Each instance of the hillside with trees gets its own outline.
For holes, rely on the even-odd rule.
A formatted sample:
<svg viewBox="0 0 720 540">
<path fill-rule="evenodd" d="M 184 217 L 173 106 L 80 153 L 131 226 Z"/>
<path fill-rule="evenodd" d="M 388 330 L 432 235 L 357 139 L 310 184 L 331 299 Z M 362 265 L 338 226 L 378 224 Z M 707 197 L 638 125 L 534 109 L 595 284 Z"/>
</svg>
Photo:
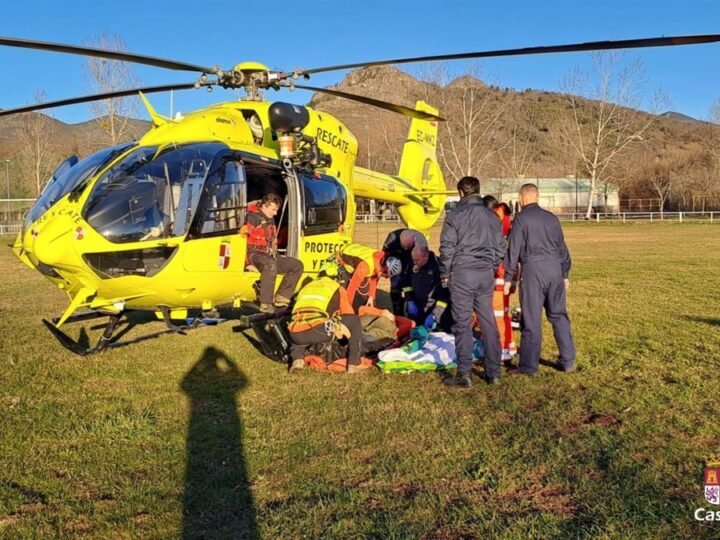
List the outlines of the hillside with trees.
<svg viewBox="0 0 720 540">
<path fill-rule="evenodd" d="M 370 67 L 350 72 L 335 88 L 409 106 L 422 99 L 437 107 L 447 121 L 440 124 L 439 159 L 449 186 L 462 175 L 501 179 L 506 178 L 565 177 L 592 178 L 598 191 L 607 181 L 620 187 L 621 199 L 652 200 L 655 208 L 693 210 L 720 209 L 720 127 L 715 123 L 700 121 L 681 114 L 658 109 L 666 103 L 658 98 L 653 112 L 640 111 L 637 96 L 639 68 L 634 66 L 606 79 L 606 86 L 582 87 L 588 81 L 579 74 L 570 74 L 561 93 L 527 89 L 521 91 L 485 84 L 479 71 L 470 66 L 465 74 L 450 80 L 443 64 L 427 65 L 418 78 L 391 66 Z M 85 155 L 117 139 L 117 126 L 122 125 L 122 140 L 137 138 L 149 128 L 150 122 L 129 119 L 117 110 L 84 123 L 69 125 L 38 112 L 0 119 L 0 160 L 9 159 L 13 197 L 34 197 L 54 166 L 69 154 Z M 334 115 L 346 123 L 359 141 L 358 165 L 392 174 L 397 172 L 401 149 L 410 123 L 408 118 L 325 94 L 315 94 L 309 105 Z M 716 107 L 713 118 L 720 121 L 720 107 Z"/>
</svg>

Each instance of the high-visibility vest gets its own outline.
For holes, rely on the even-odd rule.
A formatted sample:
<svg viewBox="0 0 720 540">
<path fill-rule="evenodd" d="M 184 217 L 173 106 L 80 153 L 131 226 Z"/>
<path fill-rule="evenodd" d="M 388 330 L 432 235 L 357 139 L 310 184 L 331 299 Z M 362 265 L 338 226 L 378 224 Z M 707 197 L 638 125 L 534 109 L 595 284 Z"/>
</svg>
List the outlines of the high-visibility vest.
<svg viewBox="0 0 720 540">
<path fill-rule="evenodd" d="M 341 256 L 344 262 L 349 264 L 355 268 L 361 261 L 367 263 L 371 275 L 376 274 L 378 271 L 375 254 L 377 253 L 377 250 L 358 244 L 353 243 L 347 245 L 342 249 Z"/>
<path fill-rule="evenodd" d="M 328 277 L 322 277 L 309 283 L 302 288 L 298 294 L 293 309 L 293 318 L 301 318 L 305 315 L 310 314 L 317 314 L 318 317 L 328 318 L 332 315 L 328 313 L 328 306 L 333 296 L 339 288 L 338 282 Z"/>
</svg>

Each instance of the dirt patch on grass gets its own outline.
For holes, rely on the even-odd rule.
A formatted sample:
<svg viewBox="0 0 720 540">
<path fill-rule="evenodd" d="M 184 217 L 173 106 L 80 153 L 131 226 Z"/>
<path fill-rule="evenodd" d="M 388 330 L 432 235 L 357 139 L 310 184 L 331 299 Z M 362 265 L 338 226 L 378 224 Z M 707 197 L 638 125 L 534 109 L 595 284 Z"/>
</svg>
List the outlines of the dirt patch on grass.
<svg viewBox="0 0 720 540">
<path fill-rule="evenodd" d="M 608 413 L 597 412 L 593 412 L 571 420 L 565 424 L 561 430 L 563 433 L 570 434 L 576 433 L 586 427 L 593 426 L 604 428 L 612 428 L 621 424 L 622 420 Z"/>
<path fill-rule="evenodd" d="M 400 497 L 407 500 L 416 498 L 417 496 L 425 490 L 424 486 L 418 484 L 412 483 L 403 483 L 391 489 L 391 493 L 395 496 Z"/>
<path fill-rule="evenodd" d="M 595 425 L 608 428 L 621 424 L 622 422 L 621 420 L 609 414 L 605 413 L 592 413 L 586 417 L 583 424 L 590 425 Z"/>
<path fill-rule="evenodd" d="M 151 522 L 152 517 L 149 512 L 144 511 L 135 515 L 131 520 L 137 525 L 145 525 Z"/>
<path fill-rule="evenodd" d="M 74 520 L 67 523 L 62 527 L 63 532 L 74 534 L 72 535 L 87 533 L 92 530 L 92 524 L 86 520 L 82 519 L 77 519 L 79 520 Z"/>
<path fill-rule="evenodd" d="M 17 524 L 21 520 L 20 516 L 13 514 L 0 518 L 0 529 Z"/>
<path fill-rule="evenodd" d="M 577 503 L 567 489 L 562 486 L 550 484 L 545 486 L 536 484 L 528 487 L 522 487 L 503 494 L 501 498 L 509 503 L 513 506 L 521 507 L 529 504 L 535 510 L 546 512 L 565 517 L 571 517 L 577 514 L 578 507 Z"/>
<path fill-rule="evenodd" d="M 0 529 L 17 524 L 19 522 L 25 517 L 29 516 L 33 516 L 46 511 L 48 505 L 43 502 L 34 502 L 32 503 L 26 503 L 19 506 L 16 511 L 5 516 L 0 517 Z"/>
</svg>

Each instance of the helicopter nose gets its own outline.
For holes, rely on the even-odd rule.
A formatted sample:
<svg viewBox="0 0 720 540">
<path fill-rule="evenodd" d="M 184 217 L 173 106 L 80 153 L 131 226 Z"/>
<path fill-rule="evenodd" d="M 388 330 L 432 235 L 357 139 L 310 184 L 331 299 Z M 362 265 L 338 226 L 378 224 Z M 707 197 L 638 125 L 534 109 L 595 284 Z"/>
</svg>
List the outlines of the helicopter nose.
<svg viewBox="0 0 720 540">
<path fill-rule="evenodd" d="M 34 239 L 30 252 L 39 262 L 50 267 L 65 269 L 82 268 L 82 262 L 75 249 L 74 242 L 77 238 L 82 236 L 82 227 L 77 226 L 68 216 L 59 215 L 52 218 L 43 226 L 32 230 L 30 234 Z"/>
</svg>

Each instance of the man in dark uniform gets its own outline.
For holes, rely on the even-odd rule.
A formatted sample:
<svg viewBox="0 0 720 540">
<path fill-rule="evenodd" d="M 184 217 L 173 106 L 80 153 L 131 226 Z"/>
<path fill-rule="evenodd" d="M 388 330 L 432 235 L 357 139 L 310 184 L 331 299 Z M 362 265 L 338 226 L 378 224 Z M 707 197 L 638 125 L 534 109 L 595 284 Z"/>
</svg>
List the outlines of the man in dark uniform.
<svg viewBox="0 0 720 540">
<path fill-rule="evenodd" d="M 383 263 L 390 257 L 396 257 L 402 262 L 402 271 L 400 275 L 391 278 L 391 287 L 390 294 L 392 305 L 392 310 L 395 315 L 401 315 L 403 307 L 402 288 L 404 285 L 409 271 L 412 265 L 411 252 L 416 245 L 422 245 L 427 246 L 427 240 L 421 232 L 413 229 L 397 229 L 388 234 L 382 248 L 384 254 Z"/>
<path fill-rule="evenodd" d="M 448 328 L 449 312 L 447 308 L 449 300 L 449 292 L 447 287 L 442 284 L 439 264 L 435 255 L 427 246 L 419 245 L 412 249 L 412 267 L 408 276 L 403 292 L 405 303 L 405 316 L 411 319 L 418 325 L 424 325 L 429 330 L 433 330 L 440 326 Z"/>
<path fill-rule="evenodd" d="M 519 373 L 535 375 L 538 370 L 542 341 L 542 310 L 544 306 L 548 320 L 552 325 L 559 352 L 558 368 L 566 373 L 575 370 L 576 351 L 566 306 L 566 292 L 569 285 L 568 277 L 571 265 L 571 261 L 558 217 L 538 206 L 538 188 L 533 184 L 526 184 L 521 187 L 519 194 L 522 211 L 515 217 L 509 237 L 509 246 L 505 262 L 505 293 L 509 294 L 512 287 L 511 280 L 517 270 L 518 261 L 522 266 L 522 274 L 520 282 L 521 316 L 521 335 Z"/>
<path fill-rule="evenodd" d="M 473 311 L 477 314 L 485 342 L 485 381 L 491 384 L 497 384 L 500 374 L 501 346 L 492 305 L 492 299 L 495 283 L 495 272 L 503 258 L 505 246 L 500 223 L 495 214 L 485 206 L 479 194 L 480 181 L 473 177 L 464 177 L 458 181 L 457 187 L 461 198 L 454 210 L 447 217 L 441 233 L 439 261 L 443 279 L 449 280 L 453 329 L 458 367 L 456 375 L 443 381 L 450 386 L 471 387 L 472 350 L 474 344 L 471 326 L 471 319 Z"/>
</svg>

